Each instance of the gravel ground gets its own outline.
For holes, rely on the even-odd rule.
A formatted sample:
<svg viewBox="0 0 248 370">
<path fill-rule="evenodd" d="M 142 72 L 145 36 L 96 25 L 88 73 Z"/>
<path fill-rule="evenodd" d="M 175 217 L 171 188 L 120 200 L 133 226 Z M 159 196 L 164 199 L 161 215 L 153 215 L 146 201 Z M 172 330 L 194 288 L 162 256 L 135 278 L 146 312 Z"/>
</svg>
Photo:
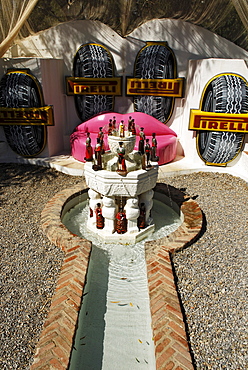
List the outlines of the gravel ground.
<svg viewBox="0 0 248 370">
<path fill-rule="evenodd" d="M 247 348 L 247 280 L 247 253 L 248 237 L 247 233 L 248 211 L 248 185 L 243 181 L 227 174 L 199 173 L 166 178 L 165 182 L 182 190 L 187 194 L 195 198 L 206 216 L 206 231 L 196 243 L 175 255 L 173 259 L 178 279 L 178 287 L 186 315 L 189 335 L 197 369 L 248 369 Z M 41 211 L 48 200 L 57 192 L 81 181 L 80 177 L 72 177 L 47 168 L 28 165 L 0 164 L 0 198 L 1 228 L 0 239 L 1 243 L 0 256 L 0 369 L 14 369 L 23 370 L 29 367 L 44 319 L 47 313 L 63 257 L 62 252 L 50 243 L 42 233 L 39 224 Z"/>
<path fill-rule="evenodd" d="M 51 244 L 43 234 L 40 228 L 40 214 L 46 203 L 55 193 L 80 181 L 80 177 L 71 177 L 47 168 L 27 165 L 0 164 L 0 280 L 0 369 L 16 370 L 29 369 L 29 363 L 32 358 L 44 319 L 48 310 L 63 257 L 61 250 Z"/>
<path fill-rule="evenodd" d="M 206 231 L 198 241 L 191 246 L 175 254 L 173 260 L 178 280 L 178 287 L 186 317 L 190 341 L 197 369 L 230 369 L 234 370 L 241 369 L 248 369 L 248 323 L 247 319 L 248 309 L 248 254 L 247 250 L 248 244 L 248 186 L 246 182 L 227 174 L 209 173 L 198 173 L 185 176 L 180 176 L 169 178 L 164 181 L 177 188 L 184 188 L 185 193 L 194 198 L 201 208 L 206 218 Z"/>
</svg>

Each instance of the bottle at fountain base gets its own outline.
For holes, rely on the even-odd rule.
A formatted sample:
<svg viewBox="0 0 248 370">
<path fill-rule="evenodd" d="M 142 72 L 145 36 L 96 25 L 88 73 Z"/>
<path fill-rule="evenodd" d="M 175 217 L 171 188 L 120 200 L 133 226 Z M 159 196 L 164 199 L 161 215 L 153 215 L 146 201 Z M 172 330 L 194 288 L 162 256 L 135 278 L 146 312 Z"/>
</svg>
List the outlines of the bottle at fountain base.
<svg viewBox="0 0 248 370">
<path fill-rule="evenodd" d="M 145 203 L 142 202 L 140 206 L 140 214 L 138 218 L 138 228 L 140 229 L 144 229 L 146 226 L 146 210 Z"/>
<path fill-rule="evenodd" d="M 123 234 L 127 232 L 127 222 L 126 215 L 122 208 L 119 209 L 121 210 L 117 213 L 116 218 L 116 232 L 119 234 Z"/>
<path fill-rule="evenodd" d="M 96 218 L 96 228 L 99 229 L 103 229 L 104 227 L 104 217 L 102 215 L 102 210 L 100 202 L 99 204 L 98 202 L 95 210 Z"/>
<path fill-rule="evenodd" d="M 101 196 L 98 192 L 93 190 L 94 189 L 90 189 L 88 190 L 89 202 L 89 212 L 88 225 L 91 226 L 89 225 L 95 226 L 96 224 L 96 220 L 94 216 L 94 211 L 97 205 L 101 200 Z"/>
</svg>

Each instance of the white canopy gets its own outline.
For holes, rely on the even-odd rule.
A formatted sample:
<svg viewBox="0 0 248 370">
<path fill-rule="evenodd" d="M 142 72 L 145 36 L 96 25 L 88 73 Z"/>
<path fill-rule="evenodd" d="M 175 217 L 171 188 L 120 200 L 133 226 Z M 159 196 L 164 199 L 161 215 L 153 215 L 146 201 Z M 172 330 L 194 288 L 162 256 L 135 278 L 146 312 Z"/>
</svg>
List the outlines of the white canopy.
<svg viewBox="0 0 248 370">
<path fill-rule="evenodd" d="M 143 23 L 149 20 L 157 18 L 169 18 L 180 19 L 198 25 L 218 34 L 235 43 L 244 49 L 248 50 L 248 4 L 247 0 L 0 0 L 0 56 L 3 56 L 8 49 L 19 40 L 36 33 L 67 21 L 82 19 L 98 20 L 109 26 L 123 37 L 127 35 Z"/>
</svg>

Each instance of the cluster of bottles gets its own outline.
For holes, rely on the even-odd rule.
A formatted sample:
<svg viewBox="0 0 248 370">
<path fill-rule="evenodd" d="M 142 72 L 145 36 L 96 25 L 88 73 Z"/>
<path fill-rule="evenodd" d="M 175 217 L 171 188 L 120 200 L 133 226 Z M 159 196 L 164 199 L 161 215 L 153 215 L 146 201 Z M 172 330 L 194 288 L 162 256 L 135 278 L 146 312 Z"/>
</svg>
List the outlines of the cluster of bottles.
<svg viewBox="0 0 248 370">
<path fill-rule="evenodd" d="M 90 133 L 87 133 L 86 144 L 86 150 L 85 161 L 94 161 L 93 170 L 102 170 L 102 156 L 105 152 L 104 137 L 103 127 L 99 127 L 99 130 L 95 147 L 93 154 L 93 149 L 91 144 L 91 140 Z M 142 128 L 141 126 L 139 134 L 139 141 L 138 150 L 140 154 L 144 157 L 144 168 L 148 168 L 151 167 L 150 161 L 157 162 L 159 158 L 156 153 L 157 151 L 157 144 L 156 133 L 152 133 L 151 146 L 148 138 L 146 138 L 143 126 Z M 136 126 L 133 118 L 129 115 L 127 130 L 125 130 L 125 125 L 122 119 L 117 128 L 115 116 L 109 120 L 108 129 L 108 136 L 116 136 L 122 138 L 133 135 L 136 136 Z M 118 171 L 126 174 L 125 158 L 124 160 L 125 153 L 125 149 L 123 145 L 122 141 L 119 142 L 119 147 L 117 151 L 118 157 Z"/>
<path fill-rule="evenodd" d="M 150 167 L 151 166 L 150 161 L 155 162 L 156 162 L 160 159 L 159 158 L 156 153 L 157 153 L 157 144 L 156 133 L 152 133 L 152 145 L 150 145 L 149 138 L 146 138 L 143 127 L 140 128 L 139 139 L 139 145 L 138 150 L 141 155 L 145 155 L 146 163 L 146 167 Z"/>
<path fill-rule="evenodd" d="M 108 212 L 104 211 L 102 205 L 99 201 L 94 209 L 96 225 L 96 229 L 104 229 L 106 220 L 107 221 L 113 220 L 114 228 L 113 232 L 117 231 L 117 234 L 125 234 L 128 230 L 128 223 L 132 223 L 134 218 L 138 230 L 145 229 L 147 225 L 146 222 L 146 210 L 145 203 L 143 202 L 135 208 L 131 207 L 127 204 L 124 209 L 121 203 L 117 213 L 114 212 L 114 215 L 109 216 Z M 90 217 L 93 217 L 93 210 L 90 208 Z M 105 212 L 107 217 L 106 219 L 103 214 Z M 132 218 L 132 221 L 130 222 L 129 218 Z M 133 202 L 133 199 L 128 202 Z M 115 207 L 112 207 L 115 211 Z"/>
<path fill-rule="evenodd" d="M 134 119 L 130 116 L 129 115 L 127 131 L 125 131 L 125 128 L 124 120 L 121 120 L 120 124 L 119 122 L 119 126 L 117 129 L 116 123 L 116 119 L 114 115 L 113 119 L 111 119 L 109 120 L 108 129 L 108 135 L 111 136 L 117 136 L 121 138 L 124 138 L 125 136 L 125 132 L 127 136 L 136 135 L 136 129 Z"/>
<path fill-rule="evenodd" d="M 105 152 L 104 138 L 104 134 L 102 130 L 102 127 L 99 127 L 99 130 L 98 135 L 96 140 L 96 144 L 94 150 L 95 160 L 97 168 L 98 169 L 102 169 L 102 157 L 101 157 Z M 94 161 L 93 150 L 91 143 L 91 139 L 90 134 L 91 133 L 87 132 L 86 142 L 86 146 L 85 159 L 87 161 L 93 162 Z"/>
</svg>

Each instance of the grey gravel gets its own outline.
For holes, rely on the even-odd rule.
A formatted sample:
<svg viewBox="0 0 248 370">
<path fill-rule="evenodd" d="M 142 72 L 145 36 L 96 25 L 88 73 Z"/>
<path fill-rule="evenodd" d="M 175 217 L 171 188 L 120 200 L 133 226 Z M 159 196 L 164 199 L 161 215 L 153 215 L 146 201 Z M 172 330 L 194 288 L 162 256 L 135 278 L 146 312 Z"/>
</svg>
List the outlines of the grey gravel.
<svg viewBox="0 0 248 370">
<path fill-rule="evenodd" d="M 186 317 L 190 342 L 194 357 L 196 369 L 248 369 L 248 323 L 247 319 L 248 309 L 248 254 L 247 250 L 248 244 L 248 187 L 245 181 L 227 174 L 209 173 L 202 173 L 166 178 L 165 182 L 177 188 L 181 188 L 188 195 L 194 198 L 201 208 L 206 219 L 206 230 L 197 242 L 174 255 L 173 261 L 178 280 L 178 287 Z"/>
<path fill-rule="evenodd" d="M 40 226 L 40 214 L 46 203 L 53 195 L 64 188 L 80 182 L 80 178 L 66 175 L 47 168 L 28 165 L 0 164 L 0 279 L 0 370 L 28 369 L 33 356 L 35 347 L 46 315 L 48 311 L 63 257 L 62 251 L 50 243 L 42 233 Z"/>
<path fill-rule="evenodd" d="M 164 182 L 181 189 L 197 201 L 206 218 L 206 230 L 197 242 L 182 251 L 175 254 L 173 260 L 178 280 L 178 288 L 185 312 L 191 346 L 197 369 L 248 369 L 247 348 L 247 280 L 247 256 L 248 236 L 247 232 L 248 212 L 248 185 L 243 181 L 228 174 L 206 173 L 197 173 L 166 178 Z M 28 165 L 0 164 L 0 198 L 1 228 L 0 239 L 1 245 L 0 256 L 0 369 L 28 369 L 33 357 L 36 344 L 45 318 L 48 311 L 63 257 L 63 253 L 49 242 L 40 229 L 40 214 L 47 201 L 57 192 L 81 181 L 80 177 L 72 177 L 47 168 Z"/>
</svg>

